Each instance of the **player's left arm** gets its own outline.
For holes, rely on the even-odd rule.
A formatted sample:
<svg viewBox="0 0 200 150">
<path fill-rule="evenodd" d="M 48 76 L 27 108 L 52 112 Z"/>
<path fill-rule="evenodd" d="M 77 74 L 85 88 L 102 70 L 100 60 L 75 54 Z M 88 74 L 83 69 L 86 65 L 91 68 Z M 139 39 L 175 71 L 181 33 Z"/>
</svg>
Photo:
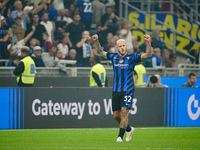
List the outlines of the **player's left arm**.
<svg viewBox="0 0 200 150">
<path fill-rule="evenodd" d="M 148 35 L 144 35 L 143 37 L 145 41 L 146 45 L 146 53 L 143 53 L 141 56 L 141 61 L 145 59 L 150 58 L 152 56 L 151 47 L 151 37 Z"/>
</svg>

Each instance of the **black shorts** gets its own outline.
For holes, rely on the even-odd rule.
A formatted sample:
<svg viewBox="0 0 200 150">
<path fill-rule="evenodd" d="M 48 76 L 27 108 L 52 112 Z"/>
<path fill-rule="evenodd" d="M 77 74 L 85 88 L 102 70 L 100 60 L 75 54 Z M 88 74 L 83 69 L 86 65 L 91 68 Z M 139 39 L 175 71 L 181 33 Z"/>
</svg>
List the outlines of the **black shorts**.
<svg viewBox="0 0 200 150">
<path fill-rule="evenodd" d="M 124 107 L 129 109 L 130 111 L 132 104 L 134 92 L 134 90 L 132 90 L 128 92 L 113 92 L 112 95 L 112 110 L 115 111 L 121 110 L 121 107 Z"/>
</svg>

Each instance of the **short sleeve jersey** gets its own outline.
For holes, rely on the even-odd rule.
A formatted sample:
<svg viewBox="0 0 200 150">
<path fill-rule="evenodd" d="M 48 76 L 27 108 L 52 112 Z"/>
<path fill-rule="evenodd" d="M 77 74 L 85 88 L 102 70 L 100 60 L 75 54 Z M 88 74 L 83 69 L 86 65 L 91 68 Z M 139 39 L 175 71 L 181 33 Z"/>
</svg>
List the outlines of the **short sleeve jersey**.
<svg viewBox="0 0 200 150">
<path fill-rule="evenodd" d="M 114 77 L 113 91 L 116 92 L 126 92 L 132 90 L 133 90 L 134 86 L 133 79 L 133 74 L 134 68 L 136 64 L 137 63 L 141 61 L 141 56 L 142 55 L 133 53 L 129 54 L 125 55 L 127 56 L 122 57 L 117 53 L 115 54 L 111 53 L 107 53 L 107 59 L 111 60 L 113 65 Z"/>
<path fill-rule="evenodd" d="M 78 9 L 80 6 L 81 10 L 81 18 L 84 20 L 91 20 L 92 18 L 92 4 L 90 0 L 78 0 L 78 2 L 76 6 Z"/>
</svg>

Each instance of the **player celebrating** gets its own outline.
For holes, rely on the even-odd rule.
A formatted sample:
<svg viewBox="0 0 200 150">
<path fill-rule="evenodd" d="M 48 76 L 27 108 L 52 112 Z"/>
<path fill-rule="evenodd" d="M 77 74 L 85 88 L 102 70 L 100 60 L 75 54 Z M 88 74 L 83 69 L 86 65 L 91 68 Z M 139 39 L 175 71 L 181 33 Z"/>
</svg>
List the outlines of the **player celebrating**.
<svg viewBox="0 0 200 150">
<path fill-rule="evenodd" d="M 123 142 L 123 138 L 125 131 L 127 131 L 126 138 L 127 142 L 131 140 L 131 137 L 134 130 L 134 128 L 129 126 L 128 121 L 129 111 L 132 105 L 134 90 L 133 76 L 134 66 L 139 62 L 150 57 L 151 57 L 151 40 L 150 36 L 146 35 L 143 37 L 146 42 L 146 53 L 141 54 L 143 55 L 133 53 L 129 54 L 127 52 L 127 45 L 125 40 L 124 39 L 120 39 L 116 42 L 118 51 L 120 53 L 115 53 L 115 54 L 103 51 L 99 43 L 98 39 L 98 35 L 93 35 L 92 38 L 94 40 L 96 49 L 98 54 L 103 57 L 112 61 L 113 65 L 114 75 L 114 80 L 112 98 L 112 107 L 113 115 L 115 119 L 120 125 L 119 134 L 117 139 L 116 142 Z"/>
</svg>

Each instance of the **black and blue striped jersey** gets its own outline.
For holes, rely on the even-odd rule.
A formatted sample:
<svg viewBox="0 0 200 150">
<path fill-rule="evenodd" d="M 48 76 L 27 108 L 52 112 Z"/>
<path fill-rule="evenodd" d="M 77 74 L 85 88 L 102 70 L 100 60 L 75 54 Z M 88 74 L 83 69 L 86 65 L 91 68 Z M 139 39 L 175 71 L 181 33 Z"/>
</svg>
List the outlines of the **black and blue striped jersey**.
<svg viewBox="0 0 200 150">
<path fill-rule="evenodd" d="M 113 91 L 116 92 L 126 92 L 132 90 L 133 90 L 134 86 L 133 78 L 133 74 L 134 68 L 136 64 L 137 63 L 141 61 L 141 55 L 139 54 L 132 53 L 127 55 L 123 57 L 121 57 L 119 53 L 114 53 L 116 54 L 111 53 L 107 53 L 107 59 L 112 61 L 114 74 L 114 78 Z"/>
</svg>

